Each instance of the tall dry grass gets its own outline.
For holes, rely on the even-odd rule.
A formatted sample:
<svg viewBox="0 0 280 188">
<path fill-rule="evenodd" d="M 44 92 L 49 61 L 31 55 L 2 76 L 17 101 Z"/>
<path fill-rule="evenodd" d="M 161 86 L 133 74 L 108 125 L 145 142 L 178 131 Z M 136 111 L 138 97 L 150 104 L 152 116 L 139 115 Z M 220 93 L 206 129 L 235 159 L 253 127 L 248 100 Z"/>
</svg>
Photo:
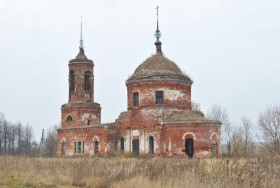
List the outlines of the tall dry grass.
<svg viewBox="0 0 280 188">
<path fill-rule="evenodd" d="M 0 157 L 0 187 L 19 187 L 66 188 L 74 187 L 101 188 L 105 188 L 109 187 L 116 188 L 121 188 L 125 187 L 132 188 L 142 187 L 149 188 L 188 187 L 247 187 L 279 187 L 280 183 L 280 157 L 275 157 L 252 159 L 205 159 L 201 160 L 197 159 L 177 158 L 123 158 L 119 157 L 111 158 L 37 158 L 11 157 Z"/>
</svg>

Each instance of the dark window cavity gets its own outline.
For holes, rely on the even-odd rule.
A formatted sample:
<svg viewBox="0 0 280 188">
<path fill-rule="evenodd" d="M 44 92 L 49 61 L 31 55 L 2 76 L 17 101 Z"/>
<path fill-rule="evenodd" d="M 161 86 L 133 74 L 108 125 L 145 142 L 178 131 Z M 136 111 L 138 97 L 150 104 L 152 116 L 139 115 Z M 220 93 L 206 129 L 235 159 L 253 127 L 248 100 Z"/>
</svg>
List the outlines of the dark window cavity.
<svg viewBox="0 0 280 188">
<path fill-rule="evenodd" d="M 87 120 L 87 125 L 92 125 L 92 121 L 91 120 Z"/>
<path fill-rule="evenodd" d="M 75 91 L 75 75 L 73 70 L 70 70 L 69 77 L 69 90 L 71 93 Z"/>
<path fill-rule="evenodd" d="M 120 141 L 120 149 L 123 153 L 124 149 L 124 138 L 122 137 Z"/>
<path fill-rule="evenodd" d="M 91 72 L 90 71 L 86 71 L 85 73 L 84 84 L 84 88 L 86 91 L 90 91 L 90 80 Z"/>
<path fill-rule="evenodd" d="M 66 142 L 62 142 L 62 154 L 63 156 L 66 155 Z"/>
<path fill-rule="evenodd" d="M 149 153 L 152 153 L 153 155 L 154 151 L 154 138 L 155 137 L 151 136 L 149 138 Z"/>
<path fill-rule="evenodd" d="M 135 93 L 133 93 L 133 106 L 139 106 L 139 93 L 137 92 Z"/>
<path fill-rule="evenodd" d="M 156 104 L 163 104 L 163 91 L 157 91 L 155 92 L 156 102 L 155 100 Z"/>
<path fill-rule="evenodd" d="M 94 141 L 94 152 L 96 155 L 99 151 L 99 142 L 98 141 Z"/>
<path fill-rule="evenodd" d="M 66 122 L 70 122 L 74 120 L 73 119 L 71 115 L 68 115 L 66 118 Z"/>
</svg>

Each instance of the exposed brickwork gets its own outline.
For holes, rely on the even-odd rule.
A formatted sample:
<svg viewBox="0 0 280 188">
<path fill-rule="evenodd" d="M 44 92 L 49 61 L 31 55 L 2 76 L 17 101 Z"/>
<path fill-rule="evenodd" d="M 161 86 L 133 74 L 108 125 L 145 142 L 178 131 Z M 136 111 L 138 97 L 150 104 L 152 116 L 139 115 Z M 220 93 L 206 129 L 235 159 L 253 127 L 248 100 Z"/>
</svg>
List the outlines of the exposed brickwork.
<svg viewBox="0 0 280 188">
<path fill-rule="evenodd" d="M 70 61 L 69 66 L 69 71 L 73 70 L 75 73 L 75 91 L 71 90 L 71 86 L 74 82 L 69 79 L 69 102 L 61 107 L 62 115 L 62 125 L 58 132 L 58 141 L 57 152 L 58 156 L 91 156 L 97 153 L 104 154 L 120 151 L 128 153 L 135 152 L 141 155 L 151 153 L 155 155 L 170 156 L 176 155 L 184 157 L 188 156 L 198 158 L 217 156 L 221 154 L 220 122 L 207 120 L 201 112 L 192 111 L 191 106 L 191 90 L 192 80 L 180 70 L 176 64 L 162 55 L 161 51 L 146 60 L 137 68 L 132 76 L 126 81 L 127 89 L 127 111 L 121 113 L 114 123 L 108 124 L 101 124 L 101 108 L 99 104 L 94 102 L 94 95 L 93 62 L 87 59 L 82 49 L 75 59 Z M 90 82 L 90 91 L 85 89 L 85 71 L 91 71 Z M 163 93 L 159 96 L 156 96 L 156 92 Z M 79 153 L 80 146 L 84 149 Z M 67 117 L 71 115 L 70 121 Z M 157 99 L 162 102 L 157 103 Z"/>
</svg>

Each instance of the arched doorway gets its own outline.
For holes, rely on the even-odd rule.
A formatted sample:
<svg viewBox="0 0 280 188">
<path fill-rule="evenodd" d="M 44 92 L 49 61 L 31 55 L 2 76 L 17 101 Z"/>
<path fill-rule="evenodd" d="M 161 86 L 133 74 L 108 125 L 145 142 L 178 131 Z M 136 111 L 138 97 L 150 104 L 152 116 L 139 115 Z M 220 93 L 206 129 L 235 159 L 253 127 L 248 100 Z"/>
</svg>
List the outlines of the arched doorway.
<svg viewBox="0 0 280 188">
<path fill-rule="evenodd" d="M 194 154 L 194 142 L 193 135 L 189 134 L 185 136 L 185 152 L 189 158 L 192 158 Z"/>
<path fill-rule="evenodd" d="M 149 138 L 149 153 L 153 154 L 154 152 L 154 138 L 155 137 L 151 136 Z"/>
</svg>

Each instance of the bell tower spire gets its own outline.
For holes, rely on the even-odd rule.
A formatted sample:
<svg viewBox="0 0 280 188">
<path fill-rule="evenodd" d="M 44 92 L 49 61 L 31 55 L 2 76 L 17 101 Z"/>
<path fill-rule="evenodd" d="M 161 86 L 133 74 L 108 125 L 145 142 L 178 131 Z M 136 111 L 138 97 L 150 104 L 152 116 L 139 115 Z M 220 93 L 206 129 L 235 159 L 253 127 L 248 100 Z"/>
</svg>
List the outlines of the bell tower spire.
<svg viewBox="0 0 280 188">
<path fill-rule="evenodd" d="M 82 49 L 84 48 L 83 43 L 82 30 L 82 15 L 81 17 L 81 26 L 80 30 L 81 28 L 80 35 L 80 44 L 79 48 Z"/>
<path fill-rule="evenodd" d="M 154 35 L 156 39 L 155 43 L 153 43 L 157 46 L 156 47 L 157 54 L 162 54 L 161 48 L 161 44 L 162 44 L 160 40 L 161 34 L 160 30 L 159 30 L 158 15 L 158 11 L 159 7 L 158 6 L 156 7 L 157 11 L 157 27 L 156 31 Z"/>
</svg>

